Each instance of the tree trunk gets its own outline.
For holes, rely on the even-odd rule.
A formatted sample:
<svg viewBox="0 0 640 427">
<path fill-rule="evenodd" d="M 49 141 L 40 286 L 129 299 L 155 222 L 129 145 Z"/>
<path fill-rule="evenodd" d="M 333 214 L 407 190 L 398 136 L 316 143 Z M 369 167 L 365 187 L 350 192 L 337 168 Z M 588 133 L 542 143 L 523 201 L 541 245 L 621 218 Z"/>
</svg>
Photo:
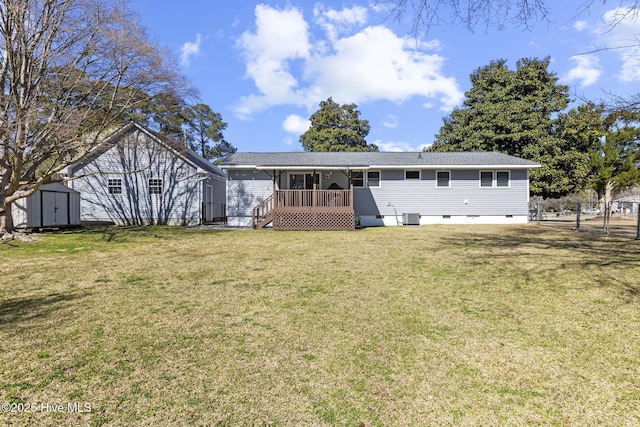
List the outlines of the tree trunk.
<svg viewBox="0 0 640 427">
<path fill-rule="evenodd" d="M 613 188 L 613 183 L 614 182 L 610 181 L 606 184 L 604 189 L 598 191 L 598 205 L 601 215 L 605 215 L 608 205 L 611 201 L 611 195 Z"/>
<path fill-rule="evenodd" d="M 0 238 L 7 238 L 8 236 L 12 236 L 15 230 L 13 220 L 11 207 L 11 203 L 6 203 L 6 199 L 4 197 L 0 197 Z"/>
</svg>

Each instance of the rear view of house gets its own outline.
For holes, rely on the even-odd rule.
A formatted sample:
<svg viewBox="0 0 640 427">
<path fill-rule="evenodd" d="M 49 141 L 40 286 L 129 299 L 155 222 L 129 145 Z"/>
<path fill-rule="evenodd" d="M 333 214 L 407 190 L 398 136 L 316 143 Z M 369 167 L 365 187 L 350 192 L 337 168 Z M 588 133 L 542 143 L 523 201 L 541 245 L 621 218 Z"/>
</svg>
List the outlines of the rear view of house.
<svg viewBox="0 0 640 427">
<path fill-rule="evenodd" d="M 536 163 L 499 153 L 478 152 L 450 153 L 334 152 L 296 152 L 292 153 L 237 153 L 220 165 L 227 170 L 227 217 L 230 225 L 261 227 L 270 226 L 276 229 L 353 229 L 357 217 L 364 226 L 389 225 L 411 225 L 445 223 L 523 223 L 528 221 L 529 169 L 540 166 Z"/>
<path fill-rule="evenodd" d="M 145 224 L 196 225 L 225 218 L 226 176 L 222 171 L 183 145 L 165 138 L 134 122 L 124 127 L 110 136 L 82 161 L 66 168 L 69 186 L 81 194 L 81 220 L 86 223 L 105 222 L 128 225 Z"/>
</svg>

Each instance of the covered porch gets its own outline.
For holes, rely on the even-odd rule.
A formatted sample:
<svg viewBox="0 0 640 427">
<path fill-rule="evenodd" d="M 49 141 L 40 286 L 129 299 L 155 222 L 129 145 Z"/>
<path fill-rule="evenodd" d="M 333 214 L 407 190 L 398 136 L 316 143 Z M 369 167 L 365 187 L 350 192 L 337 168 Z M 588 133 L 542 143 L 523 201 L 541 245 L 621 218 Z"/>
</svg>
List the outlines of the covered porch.
<svg viewBox="0 0 640 427">
<path fill-rule="evenodd" d="M 322 170 L 300 171 L 283 170 L 272 171 L 274 193 L 253 209 L 252 220 L 253 228 L 263 228 L 271 225 L 272 229 L 283 230 L 342 230 L 355 228 L 355 213 L 353 205 L 353 172 L 349 170 Z"/>
</svg>

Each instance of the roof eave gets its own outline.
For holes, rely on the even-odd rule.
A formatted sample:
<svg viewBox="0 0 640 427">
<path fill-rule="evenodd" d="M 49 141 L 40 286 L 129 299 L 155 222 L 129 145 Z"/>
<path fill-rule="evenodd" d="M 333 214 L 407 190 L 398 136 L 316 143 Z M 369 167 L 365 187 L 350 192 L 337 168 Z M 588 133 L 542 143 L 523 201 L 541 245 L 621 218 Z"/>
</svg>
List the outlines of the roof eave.
<svg viewBox="0 0 640 427">
<path fill-rule="evenodd" d="M 488 168 L 495 169 L 528 169 L 542 167 L 538 164 L 514 165 L 516 164 L 485 164 L 465 165 L 447 164 L 425 165 L 423 164 L 419 165 L 403 164 L 401 165 L 343 165 L 323 166 L 301 165 L 220 165 L 226 169 L 273 170 L 334 170 L 338 169 L 351 170 L 384 169 L 477 169 Z"/>
</svg>

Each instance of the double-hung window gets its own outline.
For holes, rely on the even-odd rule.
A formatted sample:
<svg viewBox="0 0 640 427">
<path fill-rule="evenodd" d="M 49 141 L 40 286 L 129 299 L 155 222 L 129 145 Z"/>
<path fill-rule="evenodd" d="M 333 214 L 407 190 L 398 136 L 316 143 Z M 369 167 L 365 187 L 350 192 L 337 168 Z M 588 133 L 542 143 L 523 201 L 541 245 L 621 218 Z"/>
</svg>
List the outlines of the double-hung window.
<svg viewBox="0 0 640 427">
<path fill-rule="evenodd" d="M 364 185 L 364 173 L 361 171 L 353 171 L 352 174 L 352 183 L 353 187 L 363 187 Z"/>
<path fill-rule="evenodd" d="M 379 187 L 380 185 L 380 172 L 378 171 L 367 171 L 367 186 L 370 187 Z"/>
<path fill-rule="evenodd" d="M 510 183 L 510 171 L 480 171 L 480 188 L 509 187 Z"/>
<path fill-rule="evenodd" d="M 122 179 L 108 179 L 108 194 L 121 194 L 122 192 Z"/>
<path fill-rule="evenodd" d="M 493 171 L 481 171 L 480 174 L 480 187 L 486 188 L 490 188 L 493 187 Z"/>
<path fill-rule="evenodd" d="M 152 194 L 162 194 L 162 179 L 149 179 L 149 193 Z"/>
<path fill-rule="evenodd" d="M 497 171 L 496 174 L 496 186 L 499 187 L 509 187 L 510 176 L 509 171 Z"/>
<path fill-rule="evenodd" d="M 447 188 L 445 187 L 450 187 L 450 171 L 437 171 L 436 174 L 436 186 L 438 187 Z"/>
</svg>

